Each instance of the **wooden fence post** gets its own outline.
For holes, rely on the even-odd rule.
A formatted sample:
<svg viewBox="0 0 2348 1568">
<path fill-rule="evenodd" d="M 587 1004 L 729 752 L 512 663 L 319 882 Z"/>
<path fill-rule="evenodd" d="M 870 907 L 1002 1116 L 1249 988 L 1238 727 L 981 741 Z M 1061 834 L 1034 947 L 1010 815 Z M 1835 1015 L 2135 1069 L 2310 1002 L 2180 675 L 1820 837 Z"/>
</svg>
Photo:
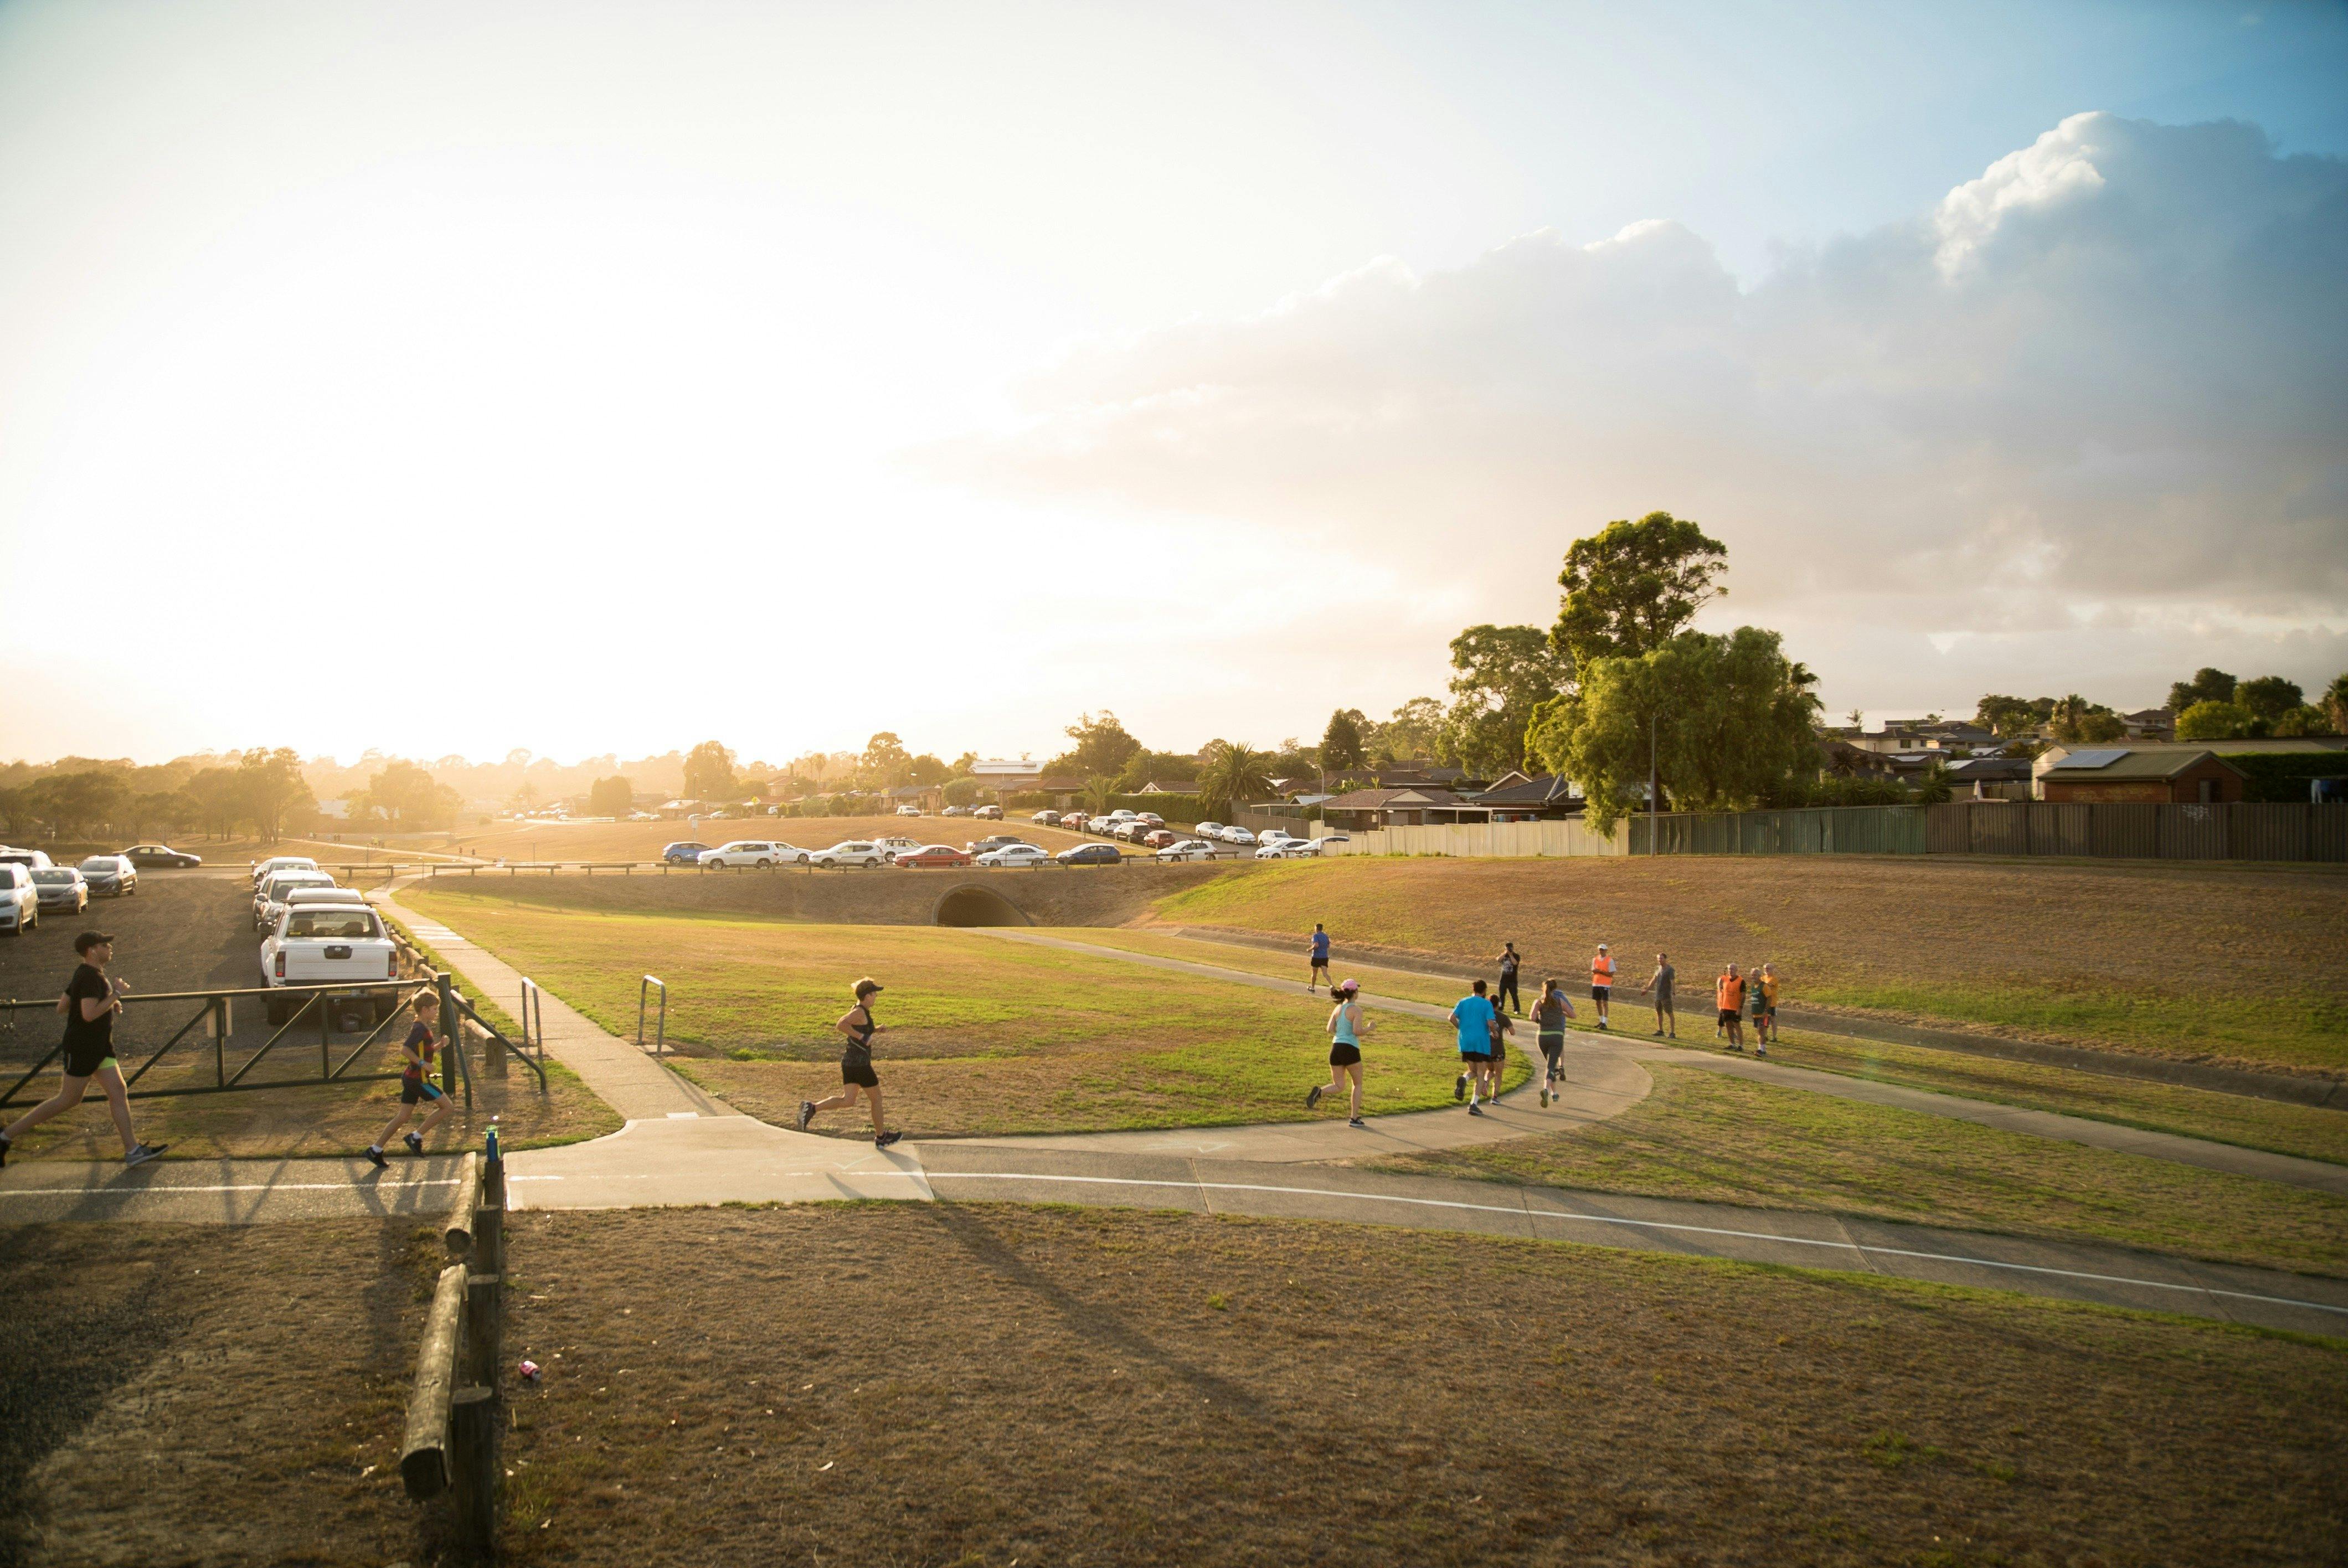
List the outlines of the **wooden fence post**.
<svg viewBox="0 0 2348 1568">
<path fill-rule="evenodd" d="M 498 1400 L 493 1388 L 474 1388 L 462 1390 L 452 1399 L 449 1419 L 453 1500 L 459 1542 L 478 1561 L 489 1561 L 495 1554 L 498 1463 Z"/>
</svg>

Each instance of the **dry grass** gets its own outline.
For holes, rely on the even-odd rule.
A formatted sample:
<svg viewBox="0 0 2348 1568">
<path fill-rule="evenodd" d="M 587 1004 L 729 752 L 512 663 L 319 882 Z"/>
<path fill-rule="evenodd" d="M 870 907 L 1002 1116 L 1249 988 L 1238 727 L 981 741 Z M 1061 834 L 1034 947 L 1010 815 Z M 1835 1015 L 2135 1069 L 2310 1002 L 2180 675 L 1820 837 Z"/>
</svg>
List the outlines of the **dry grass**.
<svg viewBox="0 0 2348 1568">
<path fill-rule="evenodd" d="M 1348 859 L 1251 865 L 1159 901 L 1159 922 L 1279 934 L 1301 941 L 1315 921 L 1326 922 L 1340 952 L 1372 943 L 1478 965 L 1513 938 L 1530 973 L 1582 974 L 1596 942 L 1608 940 L 1635 982 L 1644 981 L 1657 950 L 1669 950 L 1691 997 L 1725 963 L 1775 962 L 1791 1002 L 2107 1048 L 2339 1073 L 2348 1071 L 2348 1005 L 2327 979 L 2348 970 L 2348 876 L 2331 867 L 2045 865 L 1917 856 L 1684 857 L 1653 859 Z"/>
</svg>

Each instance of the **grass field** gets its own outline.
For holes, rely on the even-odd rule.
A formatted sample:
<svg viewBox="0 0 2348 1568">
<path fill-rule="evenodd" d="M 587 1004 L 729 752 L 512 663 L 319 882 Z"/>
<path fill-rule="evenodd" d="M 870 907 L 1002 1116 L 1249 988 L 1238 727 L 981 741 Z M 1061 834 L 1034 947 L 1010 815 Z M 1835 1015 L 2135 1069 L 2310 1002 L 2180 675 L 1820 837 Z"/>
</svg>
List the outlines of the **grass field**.
<svg viewBox="0 0 2348 1568">
<path fill-rule="evenodd" d="M 1080 834 L 1034 825 L 1025 814 L 1012 814 L 1002 823 L 932 815 L 921 817 L 744 818 L 689 825 L 682 821 L 599 823 L 523 823 L 461 832 L 455 837 L 463 853 L 489 858 L 634 861 L 654 860 L 666 844 L 690 839 L 715 846 L 735 839 L 778 840 L 812 852 L 846 840 L 900 835 L 961 847 L 982 837 L 1005 833 L 1055 851 L 1097 840 Z"/>
<path fill-rule="evenodd" d="M 1931 1049 L 1787 1030 L 1771 1053 L 1778 1061 L 1851 1076 L 2340 1163 L 2348 1163 L 2348 1112 Z M 1048 933 L 1069 940 L 1214 965 L 1254 974 L 1300 979 L 1306 971 L 1300 958 L 1262 948 L 1137 928 L 1070 927 Z M 1467 982 L 1364 965 L 1347 966 L 1340 959 L 1338 974 L 1361 979 L 1366 993 L 1448 1005 Z M 1614 1012 L 1617 1030 L 1644 1040 L 1654 1018 L 1647 999 L 1626 994 Z M 1703 1016 L 1691 1010 L 1681 1044 L 1707 1049 L 1714 1042 Z M 1585 998 L 1571 1029 L 1587 1030 L 1594 1013 Z"/>
<path fill-rule="evenodd" d="M 697 1049 L 678 1069 L 745 1112 L 779 1124 L 839 1085 L 837 1019 L 849 1009 L 853 980 L 869 973 L 888 987 L 875 1014 L 887 1026 L 874 1050 L 893 1120 L 923 1135 L 1211 1125 L 1313 1119 L 1302 1098 L 1326 1077 L 1325 1001 L 1151 972 L 1125 963 L 1006 942 L 973 932 L 916 927 L 850 927 L 566 910 L 460 886 L 409 888 L 402 898 L 516 964 L 609 1030 L 633 1035 L 639 974 L 657 972 L 670 987 L 669 1039 Z M 1383 1018 L 1366 1050 L 1366 1107 L 1377 1113 L 1451 1104 L 1456 1060 L 1450 1032 L 1434 1022 Z M 1528 1069 L 1518 1060 L 1508 1081 L 1520 1082 Z"/>
<path fill-rule="evenodd" d="M 1571 1131 L 1453 1152 L 1376 1162 L 1378 1168 L 1560 1187 L 1827 1211 L 1997 1232 L 2103 1241 L 2206 1258 L 2348 1276 L 2348 1199 L 2219 1173 L 1666 1065 L 1654 1068 L 1654 1092 L 1617 1117 Z"/>
<path fill-rule="evenodd" d="M 2336 1562 L 2348 1406 L 2348 1348 L 2194 1322 L 1931 1286 L 1464 1235 L 1152 1213 L 910 1204 L 515 1216 L 506 1346 L 547 1368 L 539 1385 L 511 1387 L 502 1555 L 519 1564 L 1395 1563 L 2277 1564 Z M 405 1501 L 394 1462 L 433 1247 L 413 1225 L 359 1221 L 230 1229 L 67 1225 L 0 1233 L 15 1286 L 0 1334 L 0 1406 L 14 1416 L 0 1461 L 0 1548 L 33 1564 L 442 1562 L 445 1511 Z"/>
<path fill-rule="evenodd" d="M 2178 1057 L 2335 1073 L 2348 1072 L 2348 1003 L 2327 979 L 2348 971 L 2348 876 L 2328 867 L 2044 865 L 1915 856 L 1694 857 L 1517 860 L 1364 858 L 1251 865 L 1159 901 L 1159 922 L 1302 937 L 1326 922 L 1342 957 L 1349 944 L 1378 944 L 1482 966 L 1509 938 L 1525 953 L 1528 973 L 1581 973 L 1597 941 L 1609 941 L 1634 982 L 1643 981 L 1657 950 L 1670 950 L 1686 992 L 1703 991 L 1725 962 L 1776 964 L 1791 1003 Z"/>
</svg>

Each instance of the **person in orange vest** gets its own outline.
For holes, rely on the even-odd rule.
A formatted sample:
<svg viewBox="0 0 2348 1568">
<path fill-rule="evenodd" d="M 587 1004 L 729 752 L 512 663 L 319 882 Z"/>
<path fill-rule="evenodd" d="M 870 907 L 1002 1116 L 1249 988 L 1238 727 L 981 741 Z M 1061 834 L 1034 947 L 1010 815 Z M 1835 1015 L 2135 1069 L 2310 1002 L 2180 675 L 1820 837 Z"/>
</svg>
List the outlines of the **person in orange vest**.
<svg viewBox="0 0 2348 1568">
<path fill-rule="evenodd" d="M 1717 1022 L 1725 1032 L 1731 1051 L 1743 1052 L 1741 1015 L 1747 985 L 1732 962 L 1716 982 Z"/>
<path fill-rule="evenodd" d="M 1607 943 L 1600 943 L 1592 961 L 1591 979 L 1591 994 L 1597 1015 L 1596 1027 L 1602 1031 L 1609 1028 L 1609 1009 L 1611 992 L 1616 971 L 1615 963 L 1610 955 Z"/>
</svg>

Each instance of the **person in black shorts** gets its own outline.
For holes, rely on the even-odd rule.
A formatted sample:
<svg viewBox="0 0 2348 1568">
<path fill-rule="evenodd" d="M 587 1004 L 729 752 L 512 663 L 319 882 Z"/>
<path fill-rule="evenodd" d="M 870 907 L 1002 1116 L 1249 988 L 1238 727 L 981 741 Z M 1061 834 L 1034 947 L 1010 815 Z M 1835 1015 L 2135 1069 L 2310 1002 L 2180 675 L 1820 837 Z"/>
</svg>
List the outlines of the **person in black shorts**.
<svg viewBox="0 0 2348 1568">
<path fill-rule="evenodd" d="M 1534 1009 L 1539 1047 L 1544 1060 L 1544 1076 L 1539 1102 L 1545 1108 L 1549 1106 L 1556 1085 L 1562 1081 L 1562 1057 L 1567 1020 L 1575 1016 L 1575 1009 L 1555 979 L 1545 979 Z"/>
<path fill-rule="evenodd" d="M 421 1104 L 430 1103 L 419 1126 L 406 1132 L 404 1140 L 412 1155 L 423 1155 L 425 1140 L 452 1112 L 451 1102 L 431 1081 L 434 1056 L 449 1045 L 447 1037 L 438 1032 L 439 1000 L 438 994 L 425 989 L 413 1001 L 414 1020 L 402 1046 L 403 1062 L 398 1108 L 366 1150 L 366 1158 L 379 1169 L 388 1166 L 384 1147 Z"/>
<path fill-rule="evenodd" d="M 1366 1128 L 1363 1117 L 1363 1068 L 1360 1050 L 1361 1037 L 1371 1027 L 1359 1007 L 1359 983 L 1352 979 L 1332 989 L 1336 1003 L 1324 1028 L 1333 1040 L 1328 1058 L 1332 1074 L 1328 1084 L 1311 1087 L 1306 1097 L 1307 1110 L 1314 1109 L 1323 1097 L 1346 1089 L 1350 1080 L 1349 1126 L 1357 1129 Z"/>
<path fill-rule="evenodd" d="M 1498 960 L 1498 984 L 1494 999 L 1496 1008 L 1514 1007 L 1520 1017 L 1524 1011 L 1519 989 L 1519 975 L 1521 960 L 1511 941 L 1507 943 Z"/>
<path fill-rule="evenodd" d="M 885 1129 L 882 1093 L 873 1066 L 870 1051 L 871 1036 L 885 1030 L 873 1020 L 870 999 L 885 989 L 878 981 L 868 978 L 858 980 L 854 989 L 855 1005 L 834 1026 L 848 1042 L 841 1052 L 842 1091 L 820 1102 L 801 1102 L 798 1127 L 805 1132 L 815 1115 L 823 1110 L 853 1108 L 861 1095 L 868 1094 L 876 1148 L 885 1149 L 900 1140 L 901 1133 Z"/>
<path fill-rule="evenodd" d="M 1655 1037 L 1664 1037 L 1668 1024 L 1671 1038 L 1676 1039 L 1676 1022 L 1673 998 L 1675 968 L 1669 961 L 1667 953 L 1657 952 L 1656 967 L 1643 992 L 1653 991 L 1656 1019 Z"/>
<path fill-rule="evenodd" d="M 92 1077 L 99 1081 L 123 1147 L 125 1164 L 139 1165 L 157 1156 L 168 1144 L 145 1144 L 136 1138 L 129 1108 L 126 1085 L 113 1050 L 111 1032 L 127 985 L 104 974 L 113 956 L 113 936 L 87 930 L 77 937 L 74 945 L 80 960 L 56 1008 L 67 1019 L 61 1048 L 64 1057 L 63 1074 L 57 1092 L 23 1115 L 0 1133 L 0 1165 L 18 1135 L 79 1103 Z"/>
</svg>

